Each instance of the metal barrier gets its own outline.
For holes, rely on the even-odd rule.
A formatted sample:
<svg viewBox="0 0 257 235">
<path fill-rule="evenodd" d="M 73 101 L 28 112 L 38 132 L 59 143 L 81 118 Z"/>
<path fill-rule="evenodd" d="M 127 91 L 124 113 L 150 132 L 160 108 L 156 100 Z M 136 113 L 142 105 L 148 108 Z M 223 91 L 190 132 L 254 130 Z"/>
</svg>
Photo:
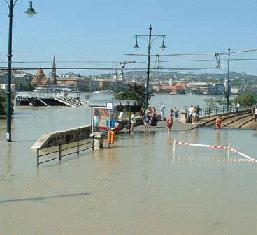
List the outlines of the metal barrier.
<svg viewBox="0 0 257 235">
<path fill-rule="evenodd" d="M 227 111 L 227 106 L 223 106 L 225 105 L 217 107 L 208 107 L 202 108 L 200 112 L 200 116 L 208 116 L 220 114 L 231 112 L 236 112 L 236 106 L 232 106 L 232 104 L 229 108 L 229 111 Z M 241 108 L 241 107 L 237 110 L 240 111 L 245 109 L 247 108 Z"/>
<path fill-rule="evenodd" d="M 91 139 L 87 139 L 87 141 L 83 143 L 82 141 L 75 142 L 68 144 L 59 145 L 59 146 L 53 148 L 37 149 L 37 167 L 42 164 L 51 161 L 55 160 L 59 160 L 59 164 L 60 163 L 62 158 L 66 156 L 69 156 L 75 154 L 78 156 L 80 153 L 81 152 L 92 149 L 94 149 L 94 137 L 93 135 Z M 43 157 L 43 160 L 39 160 L 42 159 Z M 75 148 L 75 152 L 74 150 Z M 57 157 L 56 155 L 57 153 Z"/>
</svg>

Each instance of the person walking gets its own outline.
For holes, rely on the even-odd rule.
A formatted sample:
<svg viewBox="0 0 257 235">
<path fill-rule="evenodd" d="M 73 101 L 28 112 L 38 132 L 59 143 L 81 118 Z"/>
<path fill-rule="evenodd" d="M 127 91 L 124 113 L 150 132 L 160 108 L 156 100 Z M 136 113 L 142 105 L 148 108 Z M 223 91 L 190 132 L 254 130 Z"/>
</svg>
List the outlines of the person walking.
<svg viewBox="0 0 257 235">
<path fill-rule="evenodd" d="M 170 115 L 167 119 L 167 124 L 168 132 L 171 132 L 171 130 L 173 123 L 173 117 L 171 116 Z"/>
<path fill-rule="evenodd" d="M 145 131 L 149 131 L 148 130 L 150 126 L 150 113 L 148 112 L 146 112 L 144 116 L 144 123 Z"/>
<path fill-rule="evenodd" d="M 220 129 L 221 127 L 222 121 L 219 115 L 216 119 L 215 124 L 215 128 Z"/>
</svg>

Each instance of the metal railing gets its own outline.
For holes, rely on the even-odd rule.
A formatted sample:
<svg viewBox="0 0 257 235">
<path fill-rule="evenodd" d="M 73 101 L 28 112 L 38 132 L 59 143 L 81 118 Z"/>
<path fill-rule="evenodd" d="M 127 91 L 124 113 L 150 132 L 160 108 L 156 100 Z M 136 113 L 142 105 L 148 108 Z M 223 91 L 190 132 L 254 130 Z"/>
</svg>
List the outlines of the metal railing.
<svg viewBox="0 0 257 235">
<path fill-rule="evenodd" d="M 220 114 L 231 112 L 236 112 L 236 106 L 231 106 L 229 107 L 229 111 L 227 111 L 227 106 L 223 105 L 225 106 L 213 107 L 206 107 L 201 109 L 200 112 L 200 116 L 204 117 L 207 116 L 215 115 Z M 244 109 L 240 108 L 239 107 L 239 111 Z"/>
<path fill-rule="evenodd" d="M 42 164 L 45 163 L 55 160 L 59 160 L 59 163 L 61 163 L 62 158 L 68 156 L 76 154 L 77 156 L 82 152 L 92 149 L 94 150 L 94 137 L 93 135 L 91 139 L 87 139 L 80 141 L 74 142 L 67 144 L 60 144 L 57 146 L 49 148 L 45 148 L 37 149 L 37 167 Z"/>
</svg>

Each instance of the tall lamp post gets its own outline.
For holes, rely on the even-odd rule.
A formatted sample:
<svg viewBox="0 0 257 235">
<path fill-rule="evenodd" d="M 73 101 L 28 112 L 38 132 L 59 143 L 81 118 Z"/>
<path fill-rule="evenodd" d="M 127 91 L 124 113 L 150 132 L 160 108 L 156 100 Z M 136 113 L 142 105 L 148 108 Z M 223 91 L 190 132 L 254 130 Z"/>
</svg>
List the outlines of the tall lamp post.
<svg viewBox="0 0 257 235">
<path fill-rule="evenodd" d="M 135 35 L 135 44 L 134 48 L 139 48 L 138 43 L 138 38 L 143 38 L 148 39 L 148 51 L 147 58 L 148 56 L 147 67 L 147 76 L 146 91 L 146 95 L 145 106 L 146 110 L 148 108 L 149 96 L 149 85 L 150 77 L 151 59 L 151 47 L 153 40 L 159 37 L 162 38 L 162 44 L 160 47 L 161 49 L 165 49 L 166 47 L 164 43 L 164 39 L 166 36 L 167 35 L 159 34 L 152 34 L 152 27 L 150 24 L 149 30 L 149 34 L 145 35 L 144 34 L 140 35 Z"/>
<path fill-rule="evenodd" d="M 12 93 L 11 89 L 12 75 L 12 43 L 13 23 L 13 14 L 15 5 L 18 0 L 5 0 L 8 6 L 9 12 L 9 16 L 8 14 L 9 20 L 9 24 L 8 43 L 8 67 L 7 86 L 7 93 L 6 91 L 7 99 L 7 111 L 6 109 L 7 117 L 7 126 L 6 139 L 9 143 L 10 142 L 12 141 L 11 134 L 11 120 L 12 110 L 11 99 Z M 25 13 L 29 16 L 33 16 L 33 15 L 37 14 L 32 5 L 32 1 L 30 1 L 30 3 L 29 8 L 23 13 Z"/>
</svg>

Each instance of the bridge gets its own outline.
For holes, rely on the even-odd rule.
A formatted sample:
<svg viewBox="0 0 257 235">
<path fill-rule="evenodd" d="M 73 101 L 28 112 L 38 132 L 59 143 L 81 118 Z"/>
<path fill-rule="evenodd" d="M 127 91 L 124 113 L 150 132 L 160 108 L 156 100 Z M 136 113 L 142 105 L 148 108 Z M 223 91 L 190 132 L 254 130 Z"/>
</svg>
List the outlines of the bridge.
<svg viewBox="0 0 257 235">
<path fill-rule="evenodd" d="M 18 92 L 16 96 L 16 105 L 21 105 L 21 106 L 25 105 L 40 106 L 67 106 L 74 107 L 81 106 L 86 107 L 87 105 L 87 100 L 82 98 L 81 96 L 76 93 L 67 93 L 67 94 L 52 92 Z"/>
</svg>

